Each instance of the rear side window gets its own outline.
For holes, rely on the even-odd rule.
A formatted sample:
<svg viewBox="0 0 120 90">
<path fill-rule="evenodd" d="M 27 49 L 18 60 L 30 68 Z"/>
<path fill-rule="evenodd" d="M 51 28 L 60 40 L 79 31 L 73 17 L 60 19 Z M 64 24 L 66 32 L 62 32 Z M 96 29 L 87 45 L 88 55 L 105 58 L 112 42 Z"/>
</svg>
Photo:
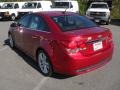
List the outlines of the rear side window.
<svg viewBox="0 0 120 90">
<path fill-rule="evenodd" d="M 25 16 L 21 18 L 18 22 L 19 25 L 23 27 L 28 27 L 30 21 L 31 15 L 25 15 Z"/>
<path fill-rule="evenodd" d="M 53 21 L 63 30 L 61 31 L 66 31 L 77 30 L 82 28 L 86 28 L 95 27 L 97 26 L 95 23 L 83 16 L 75 15 L 63 15 L 61 16 L 56 16 L 52 17 Z"/>
<path fill-rule="evenodd" d="M 35 2 L 31 3 L 30 1 L 29 3 L 25 3 L 23 7 L 23 8 L 28 9 L 26 8 L 31 9 L 32 9 L 37 7 L 37 3 Z"/>
<path fill-rule="evenodd" d="M 30 23 L 29 28 L 33 29 L 34 30 L 44 31 L 48 31 L 47 24 L 46 24 L 41 16 L 33 15 L 31 20 Z"/>
</svg>

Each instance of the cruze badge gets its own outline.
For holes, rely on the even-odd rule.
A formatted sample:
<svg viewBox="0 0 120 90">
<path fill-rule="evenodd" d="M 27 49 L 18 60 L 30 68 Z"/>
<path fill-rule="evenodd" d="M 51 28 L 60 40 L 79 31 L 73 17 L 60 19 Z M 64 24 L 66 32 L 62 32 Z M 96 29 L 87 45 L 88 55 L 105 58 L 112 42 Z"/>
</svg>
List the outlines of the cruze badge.
<svg viewBox="0 0 120 90">
<path fill-rule="evenodd" d="M 92 40 L 92 37 L 88 37 L 87 40 L 88 41 Z"/>
</svg>

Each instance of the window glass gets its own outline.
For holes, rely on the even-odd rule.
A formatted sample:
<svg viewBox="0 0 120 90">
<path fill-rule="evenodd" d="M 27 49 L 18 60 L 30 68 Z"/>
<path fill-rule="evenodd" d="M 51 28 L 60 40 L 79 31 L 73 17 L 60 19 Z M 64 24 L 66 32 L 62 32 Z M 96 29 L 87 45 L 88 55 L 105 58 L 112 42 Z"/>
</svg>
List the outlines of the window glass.
<svg viewBox="0 0 120 90">
<path fill-rule="evenodd" d="M 21 18 L 18 22 L 18 24 L 22 26 L 23 27 L 28 27 L 31 16 L 32 15 L 25 15 L 25 16 Z"/>
<path fill-rule="evenodd" d="M 47 31 L 47 26 L 43 19 L 39 16 L 34 15 L 31 20 L 29 27 L 30 28 L 35 30 L 46 31 Z"/>
<path fill-rule="evenodd" d="M 2 8 L 5 9 L 13 9 L 13 3 L 7 3 L 3 4 Z"/>
<path fill-rule="evenodd" d="M 26 8 L 30 9 L 35 8 L 37 7 L 37 3 L 25 3 L 23 7 L 24 8 L 28 9 Z"/>
<path fill-rule="evenodd" d="M 41 8 L 41 4 L 39 3 L 38 2 L 37 8 Z"/>
<path fill-rule="evenodd" d="M 63 31 L 77 30 L 83 28 L 96 27 L 97 25 L 95 23 L 83 16 L 77 15 L 63 15 L 61 16 L 56 16 L 52 17 L 53 20 L 62 30 Z"/>
<path fill-rule="evenodd" d="M 53 7 L 56 8 L 68 8 L 72 7 L 72 4 L 69 2 L 54 2 L 54 3 Z"/>
<path fill-rule="evenodd" d="M 92 4 L 91 8 L 108 8 L 106 4 Z"/>
<path fill-rule="evenodd" d="M 15 9 L 20 7 L 19 6 L 17 3 L 16 3 L 14 6 Z"/>
</svg>

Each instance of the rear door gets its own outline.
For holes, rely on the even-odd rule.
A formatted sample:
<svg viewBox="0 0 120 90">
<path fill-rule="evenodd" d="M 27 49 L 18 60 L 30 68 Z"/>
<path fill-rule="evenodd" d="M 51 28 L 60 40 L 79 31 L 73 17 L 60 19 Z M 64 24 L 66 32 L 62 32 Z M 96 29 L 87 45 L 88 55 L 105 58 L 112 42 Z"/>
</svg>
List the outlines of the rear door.
<svg viewBox="0 0 120 90">
<path fill-rule="evenodd" d="M 44 38 L 48 37 L 47 36 L 47 34 L 49 34 L 46 23 L 44 21 L 42 17 L 37 15 L 34 15 L 33 13 L 32 18 L 30 22 L 28 30 L 27 28 L 24 34 L 24 41 L 25 43 L 24 44 L 25 50 L 32 58 L 35 52 L 37 47 L 40 47 L 40 45 L 42 42 L 43 41 L 44 43 Z"/>
</svg>

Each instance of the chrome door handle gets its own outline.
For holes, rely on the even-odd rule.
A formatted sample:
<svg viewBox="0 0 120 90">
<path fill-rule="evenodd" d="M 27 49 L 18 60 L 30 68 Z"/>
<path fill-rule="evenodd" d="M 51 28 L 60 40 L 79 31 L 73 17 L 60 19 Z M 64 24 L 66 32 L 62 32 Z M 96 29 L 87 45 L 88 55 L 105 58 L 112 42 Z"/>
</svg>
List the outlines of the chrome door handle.
<svg viewBox="0 0 120 90">
<path fill-rule="evenodd" d="M 39 38 L 39 35 L 32 35 L 33 40 L 34 39 Z"/>
</svg>

